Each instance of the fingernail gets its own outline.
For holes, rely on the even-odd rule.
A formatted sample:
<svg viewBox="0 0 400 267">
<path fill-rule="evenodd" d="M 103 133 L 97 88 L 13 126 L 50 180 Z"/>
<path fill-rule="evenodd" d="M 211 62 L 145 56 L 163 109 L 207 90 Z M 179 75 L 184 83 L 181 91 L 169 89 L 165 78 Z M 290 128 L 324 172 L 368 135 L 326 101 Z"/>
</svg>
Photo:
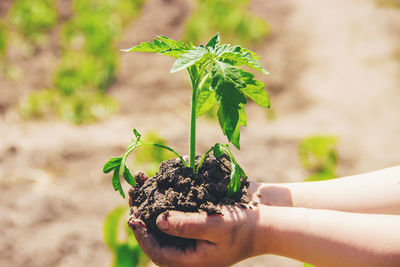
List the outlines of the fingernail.
<svg viewBox="0 0 400 267">
<path fill-rule="evenodd" d="M 130 219 L 128 222 L 129 225 L 133 231 L 137 230 L 139 226 L 140 227 L 141 225 L 141 221 L 136 219 Z"/>
<path fill-rule="evenodd" d="M 168 222 L 166 217 L 162 215 L 157 218 L 157 225 L 160 230 L 167 230 L 168 228 Z"/>
</svg>

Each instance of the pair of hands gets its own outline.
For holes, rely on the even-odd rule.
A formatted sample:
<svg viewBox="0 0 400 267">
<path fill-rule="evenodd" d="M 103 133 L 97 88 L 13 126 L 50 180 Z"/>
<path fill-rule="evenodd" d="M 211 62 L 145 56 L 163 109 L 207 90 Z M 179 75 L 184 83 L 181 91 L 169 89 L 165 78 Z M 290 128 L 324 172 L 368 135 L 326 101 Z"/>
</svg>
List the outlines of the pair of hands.
<svg viewBox="0 0 400 267">
<path fill-rule="evenodd" d="M 222 215 L 208 215 L 204 212 L 196 213 L 187 213 L 175 211 L 169 211 L 167 215 L 161 214 L 157 219 L 157 225 L 160 230 L 170 235 L 186 238 L 197 239 L 197 246 L 194 248 L 189 248 L 184 251 L 169 247 L 160 247 L 158 243 L 155 239 L 148 231 L 144 223 L 138 219 L 132 218 L 129 223 L 139 244 L 143 250 L 150 258 L 155 263 L 162 266 L 227 266 L 246 258 L 258 255 L 262 253 L 259 247 L 259 238 L 265 239 L 269 236 L 260 236 L 260 209 L 263 205 L 268 204 L 266 199 L 262 199 L 260 192 L 261 184 L 251 182 L 248 191 L 250 201 L 246 208 L 238 206 L 225 205 L 221 207 Z"/>
</svg>

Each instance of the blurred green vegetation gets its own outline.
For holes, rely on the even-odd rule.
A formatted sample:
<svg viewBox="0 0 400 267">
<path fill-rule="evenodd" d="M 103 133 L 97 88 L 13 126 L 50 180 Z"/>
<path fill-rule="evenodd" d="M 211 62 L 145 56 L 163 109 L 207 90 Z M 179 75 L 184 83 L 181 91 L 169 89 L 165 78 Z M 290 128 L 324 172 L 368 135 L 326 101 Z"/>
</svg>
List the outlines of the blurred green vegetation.
<svg viewBox="0 0 400 267">
<path fill-rule="evenodd" d="M 400 8 L 400 0 L 375 0 L 378 5 L 390 8 Z"/>
<path fill-rule="evenodd" d="M 119 206 L 112 210 L 107 216 L 104 223 L 103 228 L 103 234 L 104 242 L 107 246 L 113 253 L 113 257 L 111 265 L 113 267 L 130 267 L 143 266 L 147 263 L 148 259 L 147 258 L 139 246 L 134 236 L 133 232 L 129 228 L 127 222 L 127 218 L 129 207 L 127 206 Z M 121 221 L 122 221 L 125 234 L 125 239 L 122 241 L 118 238 L 120 234 L 119 232 L 121 227 Z"/>
<path fill-rule="evenodd" d="M 300 162 L 303 167 L 308 171 L 309 175 L 305 180 L 308 181 L 316 181 L 330 179 L 334 178 L 338 175 L 336 171 L 338 162 L 338 154 L 336 148 L 337 143 L 337 139 L 335 136 L 327 135 L 314 135 L 316 136 L 307 137 L 300 141 L 298 149 L 298 153 Z"/>
<path fill-rule="evenodd" d="M 74 0 L 73 5 L 73 17 L 61 26 L 60 41 L 62 56 L 59 64 L 54 74 L 53 88 L 30 94 L 20 105 L 21 114 L 29 118 L 38 118 L 50 113 L 56 113 L 60 118 L 76 124 L 92 122 L 114 113 L 118 107 L 116 101 L 105 94 L 106 90 L 116 81 L 119 51 L 115 47 L 115 43 L 124 26 L 131 19 L 138 15 L 141 6 L 146 0 Z"/>
<path fill-rule="evenodd" d="M 70 95 L 63 94 L 56 90 L 52 89 L 45 89 L 40 91 L 31 93 L 25 100 L 20 103 L 20 111 L 23 116 L 31 118 L 40 118 L 50 113 L 54 112 L 61 118 L 68 121 L 79 124 L 81 123 L 94 122 L 99 118 L 107 116 L 109 113 L 117 110 L 118 106 L 117 102 L 112 98 L 107 96 L 102 93 L 94 92 L 89 92 L 86 90 L 78 91 L 74 94 Z"/>
<path fill-rule="evenodd" d="M 136 166 L 143 171 L 150 177 L 155 175 L 158 170 L 159 166 L 161 162 L 175 157 L 174 154 L 162 148 L 153 146 L 145 146 L 136 151 L 133 160 L 134 166 Z M 163 145 L 168 145 L 166 139 L 163 138 L 154 130 L 148 132 L 143 135 L 143 140 L 147 142 L 155 143 Z"/>
<path fill-rule="evenodd" d="M 0 64 L 6 54 L 7 46 L 7 38 L 6 31 L 4 23 L 3 24 L 0 20 Z"/>
<path fill-rule="evenodd" d="M 4 22 L 0 22 L 0 61 L 6 58 L 7 46 L 14 45 L 26 56 L 34 56 L 34 52 L 47 40 L 53 41 L 58 37 L 57 48 L 61 53 L 61 58 L 54 72 L 52 86 L 41 91 L 35 91 L 20 101 L 20 113 L 27 118 L 39 118 L 54 114 L 67 121 L 78 124 L 92 122 L 114 113 L 118 108 L 117 102 L 107 95 L 107 90 L 116 81 L 119 62 L 119 51 L 115 46 L 124 26 L 139 15 L 142 6 L 146 0 L 71 0 L 71 14 L 59 14 L 59 0 L 15 0 Z M 185 39 L 197 43 L 211 34 L 219 31 L 227 41 L 239 43 L 256 43 L 262 41 L 270 31 L 269 26 L 265 21 L 248 11 L 249 0 L 196 0 L 196 9 L 185 25 Z M 6 76 L 15 79 L 20 77 L 17 66 L 2 63 Z"/>
<path fill-rule="evenodd" d="M 16 0 L 11 9 L 9 15 L 11 21 L 17 28 L 20 33 L 25 36 L 32 39 L 36 39 L 56 25 L 57 25 L 58 21 L 58 14 L 56 8 L 56 0 Z"/>
<path fill-rule="evenodd" d="M 270 27 L 265 21 L 248 11 L 249 4 L 249 0 L 197 0 L 195 9 L 192 15 L 185 24 L 184 40 L 192 42 L 196 44 L 210 37 L 211 33 L 219 32 L 223 37 L 225 42 L 230 42 L 242 44 L 252 44 L 261 42 L 266 37 L 270 31 Z"/>
</svg>

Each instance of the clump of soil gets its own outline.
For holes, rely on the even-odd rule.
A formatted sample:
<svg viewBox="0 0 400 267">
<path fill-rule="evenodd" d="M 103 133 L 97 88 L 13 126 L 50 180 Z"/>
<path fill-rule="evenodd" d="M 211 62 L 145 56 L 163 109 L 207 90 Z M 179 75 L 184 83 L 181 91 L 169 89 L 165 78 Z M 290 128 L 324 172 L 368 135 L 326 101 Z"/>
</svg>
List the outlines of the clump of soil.
<svg viewBox="0 0 400 267">
<path fill-rule="evenodd" d="M 230 180 L 231 166 L 229 159 L 225 155 L 217 159 L 210 154 L 204 161 L 197 174 L 194 174 L 191 168 L 185 167 L 179 159 L 171 159 L 160 164 L 160 172 L 145 181 L 138 182 L 136 186 L 130 190 L 131 204 L 136 210 L 131 209 L 131 214 L 140 219 L 146 224 L 151 234 L 155 236 L 161 246 L 172 246 L 183 250 L 188 247 L 193 247 L 197 244 L 195 240 L 175 237 L 166 234 L 160 231 L 156 225 L 156 218 L 162 213 L 168 210 L 175 210 L 187 212 L 194 212 L 205 211 L 208 215 L 221 214 L 218 204 L 223 204 L 248 203 L 247 189 L 248 185 L 248 181 L 242 181 L 241 189 L 231 197 L 227 197 L 227 186 Z"/>
</svg>

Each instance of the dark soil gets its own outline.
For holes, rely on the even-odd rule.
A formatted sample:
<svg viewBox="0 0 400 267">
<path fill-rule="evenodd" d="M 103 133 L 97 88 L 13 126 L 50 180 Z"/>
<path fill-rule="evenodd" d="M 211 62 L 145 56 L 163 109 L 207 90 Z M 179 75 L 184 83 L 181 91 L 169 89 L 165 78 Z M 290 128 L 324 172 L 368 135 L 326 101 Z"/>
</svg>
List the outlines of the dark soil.
<svg viewBox="0 0 400 267">
<path fill-rule="evenodd" d="M 205 211 L 208 215 L 221 214 L 218 204 L 223 204 L 248 203 L 249 201 L 247 194 L 248 181 L 242 181 L 241 189 L 231 197 L 227 197 L 227 186 L 230 180 L 231 166 L 229 159 L 224 156 L 218 159 L 210 155 L 204 161 L 197 174 L 194 174 L 191 168 L 185 167 L 179 159 L 171 159 L 161 163 L 159 173 L 143 182 L 136 185 L 129 193 L 132 199 L 131 205 L 139 209 L 131 209 L 131 215 L 140 219 L 147 225 L 149 232 L 155 236 L 161 246 L 172 246 L 183 250 L 189 247 L 195 247 L 196 241 L 191 239 L 187 239 L 170 236 L 160 231 L 156 225 L 156 219 L 162 213 L 169 210 L 175 210 L 187 212 L 194 212 Z"/>
</svg>

